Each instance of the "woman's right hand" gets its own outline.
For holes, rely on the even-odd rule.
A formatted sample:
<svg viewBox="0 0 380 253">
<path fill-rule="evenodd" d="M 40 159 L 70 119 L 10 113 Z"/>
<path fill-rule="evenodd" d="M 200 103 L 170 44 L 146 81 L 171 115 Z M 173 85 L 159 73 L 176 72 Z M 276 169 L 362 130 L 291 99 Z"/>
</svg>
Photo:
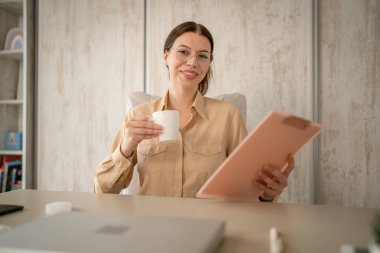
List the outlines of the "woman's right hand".
<svg viewBox="0 0 380 253">
<path fill-rule="evenodd" d="M 123 139 L 121 145 L 121 151 L 125 157 L 130 157 L 133 153 L 137 146 L 142 140 L 154 138 L 158 136 L 163 130 L 162 126 L 154 123 L 151 117 L 147 116 L 137 116 L 125 122 L 124 134 Z"/>
</svg>

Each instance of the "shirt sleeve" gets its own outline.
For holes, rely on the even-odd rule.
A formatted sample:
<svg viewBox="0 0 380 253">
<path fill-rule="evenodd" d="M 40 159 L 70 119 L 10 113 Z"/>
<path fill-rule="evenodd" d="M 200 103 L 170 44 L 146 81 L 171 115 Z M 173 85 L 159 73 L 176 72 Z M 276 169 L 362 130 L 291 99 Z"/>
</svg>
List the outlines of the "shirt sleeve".
<svg viewBox="0 0 380 253">
<path fill-rule="evenodd" d="M 248 134 L 247 129 L 238 109 L 234 107 L 230 110 L 230 116 L 229 114 L 230 119 L 230 123 L 229 136 L 227 146 L 227 156 L 229 156 L 233 151 L 244 139 L 247 135 Z"/>
<path fill-rule="evenodd" d="M 133 169 L 135 165 L 137 160 L 136 151 L 133 153 L 132 157 L 127 159 L 121 152 L 120 147 L 123 136 L 124 130 L 124 123 L 113 141 L 111 150 L 106 156 L 104 160 L 97 166 L 94 181 L 94 192 L 101 193 L 120 193 L 120 191 L 128 186 L 132 178 L 133 173 Z"/>
</svg>

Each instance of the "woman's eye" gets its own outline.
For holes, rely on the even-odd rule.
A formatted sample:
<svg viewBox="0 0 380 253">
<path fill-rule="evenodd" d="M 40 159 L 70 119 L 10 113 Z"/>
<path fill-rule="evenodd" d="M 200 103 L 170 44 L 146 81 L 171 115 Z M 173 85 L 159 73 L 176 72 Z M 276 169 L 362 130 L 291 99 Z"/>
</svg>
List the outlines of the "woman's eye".
<svg viewBox="0 0 380 253">
<path fill-rule="evenodd" d="M 208 60 L 209 58 L 208 54 L 199 54 L 199 59 L 204 60 Z"/>
<path fill-rule="evenodd" d="M 189 51 L 185 50 L 178 50 L 177 52 L 182 55 L 186 56 L 190 54 Z"/>
</svg>

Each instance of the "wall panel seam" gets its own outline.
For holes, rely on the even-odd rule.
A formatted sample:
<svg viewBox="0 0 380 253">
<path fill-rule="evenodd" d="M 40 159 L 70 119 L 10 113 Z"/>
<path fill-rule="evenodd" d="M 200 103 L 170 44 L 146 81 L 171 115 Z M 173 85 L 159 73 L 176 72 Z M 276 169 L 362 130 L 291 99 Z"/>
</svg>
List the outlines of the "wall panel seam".
<svg viewBox="0 0 380 253">
<path fill-rule="evenodd" d="M 319 76 L 318 67 L 318 5 L 318 0 L 312 0 L 312 20 L 311 24 L 312 38 L 311 45 L 312 43 L 311 52 L 312 50 L 311 65 L 311 73 L 312 77 L 311 81 L 312 87 L 312 113 L 313 121 L 320 122 L 319 107 L 319 85 L 318 74 Z M 313 147 L 312 164 L 312 168 L 310 181 L 311 189 L 310 194 L 311 202 L 315 205 L 318 201 L 318 181 L 319 159 L 319 135 L 313 142 Z"/>
<path fill-rule="evenodd" d="M 144 43 L 143 56 L 144 57 L 143 64 L 143 91 L 146 92 L 147 90 L 147 17 L 147 0 L 144 0 L 144 9 L 143 13 L 144 17 L 143 18 L 144 22 L 143 26 L 144 31 L 143 34 L 144 38 L 143 39 Z"/>
</svg>

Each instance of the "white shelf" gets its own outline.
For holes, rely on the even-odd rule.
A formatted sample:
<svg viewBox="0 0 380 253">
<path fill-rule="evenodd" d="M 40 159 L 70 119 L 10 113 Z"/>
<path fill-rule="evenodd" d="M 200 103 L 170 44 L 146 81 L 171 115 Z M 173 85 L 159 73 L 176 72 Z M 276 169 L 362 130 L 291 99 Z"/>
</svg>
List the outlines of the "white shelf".
<svg viewBox="0 0 380 253">
<path fill-rule="evenodd" d="M 1 50 L 0 53 L 0 58 L 4 58 L 14 60 L 22 60 L 23 58 L 23 51 L 21 50 Z"/>
<path fill-rule="evenodd" d="M 0 155 L 17 155 L 22 156 L 23 163 L 22 170 L 22 184 L 23 188 L 33 188 L 34 184 L 33 177 L 34 173 L 33 164 L 33 124 L 34 114 L 33 110 L 34 98 L 34 63 L 33 52 L 34 48 L 33 44 L 34 40 L 35 10 L 36 1 L 30 0 L 0 0 L 0 19 L 6 22 L 0 22 L 0 38 L 5 39 L 10 28 L 14 27 L 18 27 L 22 29 L 23 37 L 23 50 L 3 50 L 5 45 L 0 45 L 0 60 L 2 65 L 7 66 L 0 69 L 0 76 L 3 83 L 0 83 L 0 94 L 4 94 L 0 100 L 0 108 L 1 118 L 6 120 L 0 121 Z M 5 146 L 2 145 L 4 141 L 5 132 L 11 129 L 16 129 L 22 133 L 23 150 L 5 150 Z M 14 97 L 6 95 L 15 93 L 15 90 L 19 96 Z"/>
<path fill-rule="evenodd" d="M 22 150 L 17 150 L 15 151 L 11 150 L 0 150 L 0 155 L 22 155 Z"/>
<path fill-rule="evenodd" d="M 0 106 L 1 104 L 6 105 L 22 105 L 23 103 L 23 101 L 21 100 L 16 99 L 14 100 L 0 100 Z"/>
</svg>

